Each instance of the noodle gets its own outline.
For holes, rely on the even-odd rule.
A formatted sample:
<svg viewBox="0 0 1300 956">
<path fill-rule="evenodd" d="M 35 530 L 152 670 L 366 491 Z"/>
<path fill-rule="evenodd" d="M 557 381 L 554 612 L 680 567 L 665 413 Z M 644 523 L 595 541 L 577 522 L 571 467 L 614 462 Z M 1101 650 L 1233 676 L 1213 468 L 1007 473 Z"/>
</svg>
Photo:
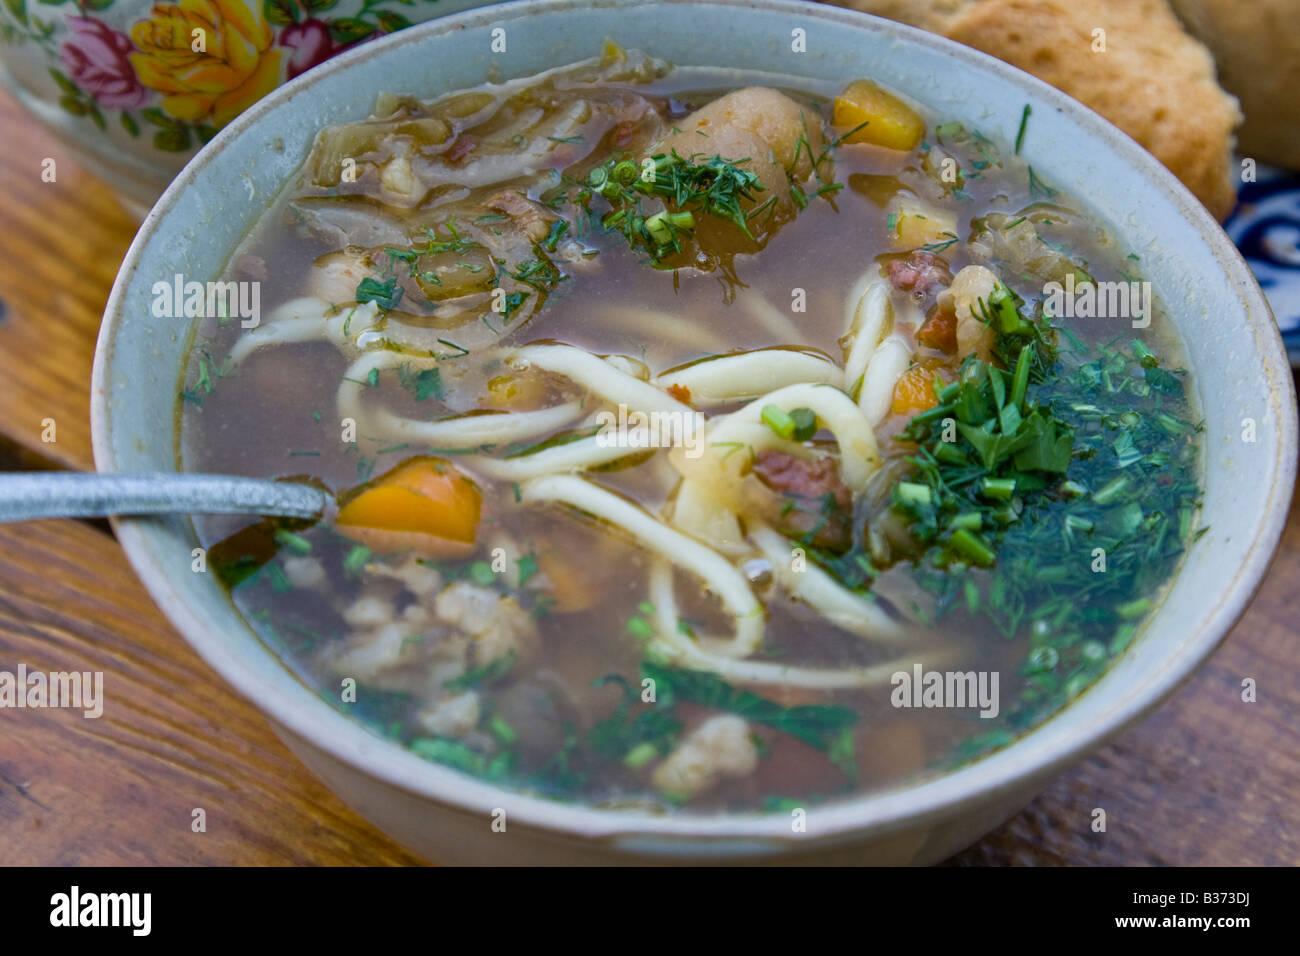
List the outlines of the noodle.
<svg viewBox="0 0 1300 956">
<path fill-rule="evenodd" d="M 506 443 L 537 438 L 570 423 L 581 415 L 584 406 L 578 400 L 536 411 L 461 415 L 437 421 L 425 421 L 398 416 L 380 407 L 367 411 L 363 406 L 362 397 L 368 387 L 367 380 L 372 371 L 402 363 L 434 360 L 381 349 L 364 353 L 348 367 L 336 393 L 336 403 L 340 419 L 352 418 L 368 437 L 425 443 L 433 448 L 449 449 Z"/>
<path fill-rule="evenodd" d="M 524 484 L 521 489 L 521 500 L 562 502 L 617 526 L 638 540 L 648 549 L 699 577 L 710 591 L 716 594 L 734 618 L 735 627 L 734 637 L 719 643 L 714 652 L 729 657 L 742 657 L 754 652 L 762 642 L 764 627 L 763 609 L 753 594 L 745 577 L 734 565 L 710 549 L 661 523 L 635 504 L 582 478 L 556 475 L 535 479 Z"/>
<path fill-rule="evenodd" d="M 843 382 L 842 372 L 829 358 L 815 352 L 784 348 L 771 348 L 722 355 L 701 360 L 666 371 L 655 378 L 654 383 L 664 388 L 677 387 L 687 389 L 692 404 L 699 406 L 754 399 L 769 391 L 789 385 L 805 383 L 841 386 Z"/>
<path fill-rule="evenodd" d="M 750 524 L 750 537 L 768 559 L 778 580 L 790 594 L 800 599 L 841 629 L 868 639 L 895 641 L 908 636 L 899 622 L 890 617 L 875 600 L 854 594 L 837 583 L 815 563 L 809 561 L 804 570 L 796 571 L 791 567 L 790 541 L 773 529 L 755 522 Z"/>
</svg>

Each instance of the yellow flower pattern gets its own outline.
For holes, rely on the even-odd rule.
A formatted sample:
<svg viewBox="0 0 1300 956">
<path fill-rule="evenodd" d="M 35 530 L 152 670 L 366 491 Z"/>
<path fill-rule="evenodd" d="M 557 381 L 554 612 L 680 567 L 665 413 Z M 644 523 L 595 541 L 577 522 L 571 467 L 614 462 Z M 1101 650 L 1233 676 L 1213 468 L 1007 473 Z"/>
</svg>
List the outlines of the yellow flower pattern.
<svg viewBox="0 0 1300 956">
<path fill-rule="evenodd" d="M 141 84 L 162 94 L 161 109 L 176 120 L 207 123 L 219 130 L 250 105 L 279 85 L 281 51 L 271 49 L 274 33 L 263 17 L 261 5 L 240 0 L 182 0 L 177 4 L 154 4 L 150 18 L 134 23 L 129 34 L 137 52 L 128 55 Z"/>
<path fill-rule="evenodd" d="M 191 153 L 263 96 L 345 50 L 441 14 L 440 0 L 75 0 L 43 0 L 50 8 L 61 7 L 50 22 L 27 17 L 26 8 L 35 0 L 0 0 L 0 47 L 24 47 L 45 61 L 54 85 L 46 95 L 67 113 L 90 120 L 102 133 L 152 142 L 153 148 L 174 153 Z M 114 125 L 109 111 L 120 111 Z"/>
</svg>

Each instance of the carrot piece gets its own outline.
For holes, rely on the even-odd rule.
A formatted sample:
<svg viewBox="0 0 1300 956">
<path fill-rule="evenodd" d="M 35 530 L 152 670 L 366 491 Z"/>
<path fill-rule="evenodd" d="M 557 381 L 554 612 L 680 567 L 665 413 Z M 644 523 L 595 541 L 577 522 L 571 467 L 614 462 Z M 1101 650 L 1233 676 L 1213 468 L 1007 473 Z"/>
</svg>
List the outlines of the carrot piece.
<svg viewBox="0 0 1300 956">
<path fill-rule="evenodd" d="M 596 599 L 589 578 L 583 574 L 582 568 L 575 564 L 560 558 L 555 552 L 547 550 L 540 553 L 537 558 L 538 566 L 551 585 L 547 593 L 554 599 L 553 610 L 560 613 L 571 613 L 586 610 L 594 605 Z"/>
<path fill-rule="evenodd" d="M 336 521 L 340 532 L 373 548 L 384 543 L 442 554 L 463 554 L 474 545 L 481 512 L 481 496 L 473 482 L 447 461 L 433 457 L 419 457 L 410 459 L 342 498 Z"/>
<path fill-rule="evenodd" d="M 938 402 L 933 390 L 932 382 L 935 372 L 917 364 L 907 370 L 896 383 L 891 411 L 895 414 L 904 415 L 912 415 L 936 406 Z"/>
<path fill-rule="evenodd" d="M 917 341 L 925 346 L 939 350 L 949 354 L 956 353 L 957 341 L 956 335 L 957 321 L 955 312 L 938 308 L 927 317 L 916 334 Z"/>
<path fill-rule="evenodd" d="M 867 143 L 903 151 L 913 150 L 920 142 L 925 132 L 925 122 L 917 112 L 899 98 L 868 80 L 862 79 L 850 83 L 843 94 L 833 100 L 833 126 L 853 130 L 844 141 L 848 143 Z"/>
</svg>

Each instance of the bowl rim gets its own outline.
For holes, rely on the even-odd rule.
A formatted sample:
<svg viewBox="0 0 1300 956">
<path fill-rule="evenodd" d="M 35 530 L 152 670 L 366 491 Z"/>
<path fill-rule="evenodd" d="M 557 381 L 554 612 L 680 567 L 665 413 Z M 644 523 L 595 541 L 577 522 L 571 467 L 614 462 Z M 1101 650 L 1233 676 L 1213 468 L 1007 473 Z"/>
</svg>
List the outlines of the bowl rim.
<svg viewBox="0 0 1300 956">
<path fill-rule="evenodd" d="M 266 95 L 219 132 L 175 178 L 142 223 L 127 252 L 107 302 L 95 352 L 91 389 L 92 444 L 97 471 L 116 471 L 107 394 L 110 369 L 127 290 L 150 241 L 181 193 L 209 163 L 219 162 L 225 145 L 299 92 L 362 59 L 470 27 L 516 20 L 538 10 L 688 6 L 752 8 L 881 32 L 943 53 L 960 68 L 996 74 L 1047 106 L 1061 111 L 1130 165 L 1179 212 L 1215 255 L 1237 295 L 1245 327 L 1257 340 L 1280 437 L 1270 464 L 1276 469 L 1261 524 L 1245 556 L 1211 610 L 1184 643 L 1162 659 L 1158 675 L 1141 683 L 1137 693 L 1109 702 L 1091 725 L 1049 742 L 1050 730 L 1065 707 L 996 754 L 916 783 L 818 804 L 816 834 L 794 834 L 786 815 L 759 812 L 665 815 L 563 802 L 485 782 L 418 757 L 374 736 L 359 724 L 318 700 L 330 717 L 274 693 L 185 602 L 160 565 L 145 534 L 148 519 L 112 518 L 113 528 L 139 578 L 169 620 L 204 661 L 276 726 L 362 775 L 434 803 L 476 815 L 509 799 L 512 823 L 551 833 L 614 842 L 628 838 L 692 838 L 693 853 L 739 840 L 736 846 L 782 852 L 868 835 L 882 835 L 955 817 L 969 804 L 988 804 L 1060 772 L 1157 707 L 1206 660 L 1229 632 L 1257 590 L 1281 536 L 1295 482 L 1297 413 L 1289 363 L 1268 303 L 1244 261 L 1215 220 L 1181 182 L 1140 145 L 1087 107 L 1037 78 L 984 53 L 918 29 L 848 9 L 792 0 L 518 0 L 431 19 L 333 58 Z"/>
</svg>

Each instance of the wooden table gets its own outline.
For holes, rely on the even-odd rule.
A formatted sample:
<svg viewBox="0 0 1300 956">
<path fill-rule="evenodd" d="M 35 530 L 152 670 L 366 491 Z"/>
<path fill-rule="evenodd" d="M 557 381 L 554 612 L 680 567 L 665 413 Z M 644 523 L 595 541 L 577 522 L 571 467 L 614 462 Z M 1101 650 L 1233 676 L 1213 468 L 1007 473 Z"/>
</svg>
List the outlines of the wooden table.
<svg viewBox="0 0 1300 956">
<path fill-rule="evenodd" d="M 234 695 L 194 654 L 151 603 L 105 524 L 65 521 L 0 527 L 0 669 L 105 671 L 104 717 L 91 721 L 70 710 L 0 710 L 0 864 L 408 864 L 420 862 L 344 806 L 291 756 L 252 707 Z M 1300 658 L 1293 639 L 1300 606 L 1300 515 L 1293 509 L 1279 555 L 1251 608 L 1215 657 L 1154 716 L 1058 780 L 1020 815 L 951 861 L 960 864 L 1300 864 Z M 74 165 L 65 152 L 9 99 L 0 98 L 0 388 L 0 469 L 91 468 L 87 388 L 98 323 L 113 276 L 135 229 L 104 185 Z M 1260 700 L 1252 705 L 1239 701 L 1240 680 L 1256 677 Z M 42 158 L 57 159 L 58 182 L 41 182 Z M 1090 832 L 1094 807 L 1107 810 L 1107 833 Z M 206 810 L 207 833 L 191 833 L 191 811 Z M 56 421 L 55 442 L 42 440 L 47 418 Z"/>
</svg>

